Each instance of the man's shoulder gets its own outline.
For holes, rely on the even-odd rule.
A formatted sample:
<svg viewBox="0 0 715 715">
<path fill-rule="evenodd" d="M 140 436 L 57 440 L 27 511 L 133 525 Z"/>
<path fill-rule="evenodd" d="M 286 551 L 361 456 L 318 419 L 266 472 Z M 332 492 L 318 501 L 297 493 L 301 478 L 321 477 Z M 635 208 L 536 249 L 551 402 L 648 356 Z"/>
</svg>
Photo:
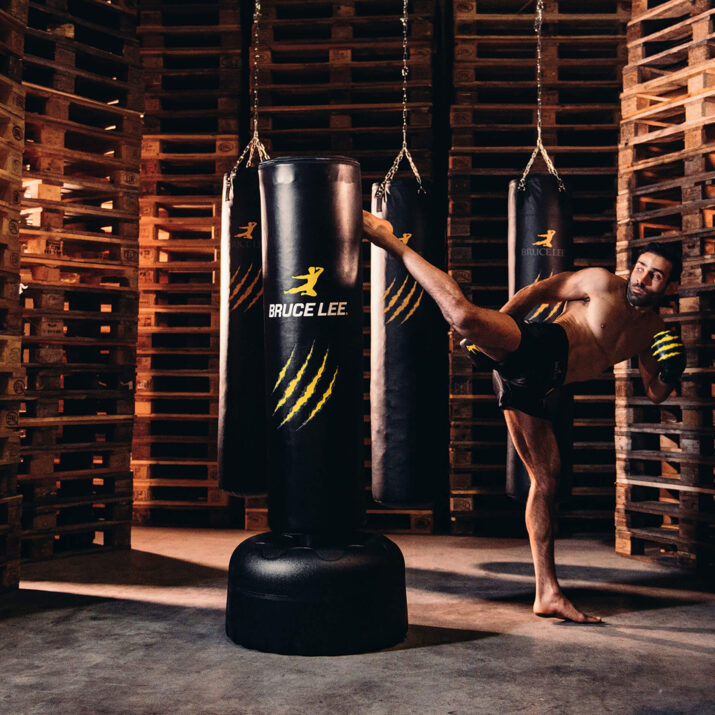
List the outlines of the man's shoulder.
<svg viewBox="0 0 715 715">
<path fill-rule="evenodd" d="M 577 275 L 584 289 L 588 292 L 608 292 L 621 289 L 626 285 L 627 281 L 604 268 L 598 267 L 589 267 L 577 271 Z"/>
</svg>

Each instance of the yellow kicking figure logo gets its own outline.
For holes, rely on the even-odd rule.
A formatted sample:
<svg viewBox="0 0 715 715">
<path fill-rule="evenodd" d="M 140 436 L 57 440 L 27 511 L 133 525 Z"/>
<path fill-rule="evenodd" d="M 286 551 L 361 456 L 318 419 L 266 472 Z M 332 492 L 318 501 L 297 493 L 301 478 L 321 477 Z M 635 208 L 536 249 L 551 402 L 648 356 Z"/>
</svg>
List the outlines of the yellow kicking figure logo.
<svg viewBox="0 0 715 715">
<path fill-rule="evenodd" d="M 413 234 L 411 233 L 403 233 L 403 235 L 398 239 L 401 241 L 406 245 Z"/>
<path fill-rule="evenodd" d="M 315 286 L 319 277 L 324 271 L 324 267 L 309 266 L 307 274 L 292 276 L 293 279 L 306 281 L 302 285 L 283 291 L 287 294 L 299 294 L 304 296 L 317 297 Z"/>
<path fill-rule="evenodd" d="M 247 226 L 241 226 L 238 228 L 244 232 L 242 233 L 237 233 L 233 238 L 238 238 L 253 239 L 253 232 L 255 228 L 258 224 L 254 221 L 250 221 Z"/>
<path fill-rule="evenodd" d="M 556 233 L 556 230 L 550 229 L 546 233 L 542 234 L 538 234 L 538 238 L 542 238 L 545 240 L 535 242 L 531 245 L 536 246 L 542 246 L 548 248 L 552 248 L 552 241 Z"/>
</svg>

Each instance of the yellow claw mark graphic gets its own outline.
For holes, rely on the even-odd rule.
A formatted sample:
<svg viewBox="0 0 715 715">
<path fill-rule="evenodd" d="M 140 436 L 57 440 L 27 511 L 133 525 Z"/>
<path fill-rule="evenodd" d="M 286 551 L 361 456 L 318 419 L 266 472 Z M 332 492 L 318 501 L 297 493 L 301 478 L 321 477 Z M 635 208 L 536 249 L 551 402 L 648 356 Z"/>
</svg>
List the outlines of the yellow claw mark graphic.
<svg viewBox="0 0 715 715">
<path fill-rule="evenodd" d="M 312 420 L 315 415 L 319 412 L 332 393 L 333 389 L 338 373 L 338 367 L 336 367 L 334 374 L 330 383 L 320 400 L 307 419 L 302 423 L 298 429 L 302 429 L 306 424 Z"/>
<path fill-rule="evenodd" d="M 385 307 L 383 312 L 386 313 L 391 309 L 401 294 L 410 276 L 406 276 L 402 284 L 398 290 L 395 295 L 393 295 L 390 301 L 386 307 Z"/>
<path fill-rule="evenodd" d="M 244 312 L 247 312 L 259 299 L 263 294 L 263 287 L 261 287 L 259 291 L 249 305 L 244 308 Z"/>
<path fill-rule="evenodd" d="M 273 391 L 275 391 L 280 384 L 284 378 L 288 368 L 292 361 L 295 351 L 295 346 L 290 355 L 288 360 L 280 372 L 277 380 L 274 386 Z"/>
<path fill-rule="evenodd" d="M 415 281 L 412 288 L 406 297 L 400 305 L 394 312 L 387 322 L 389 324 L 393 320 L 406 308 L 410 301 L 417 287 L 417 283 Z"/>
<path fill-rule="evenodd" d="M 307 386 L 292 408 L 283 420 L 278 426 L 279 428 L 295 416 L 314 393 L 317 384 L 324 371 L 329 351 L 326 351 L 321 364 L 315 376 Z"/>
<path fill-rule="evenodd" d="M 548 303 L 542 303 L 536 310 L 529 318 L 530 321 L 532 321 L 539 316 L 542 312 L 548 308 L 550 304 Z"/>
<path fill-rule="evenodd" d="M 659 339 L 653 341 L 651 347 L 653 349 L 660 346 L 664 349 L 680 348 L 684 346 L 677 337 L 671 334 L 667 331 L 662 331 L 652 336 Z M 661 334 L 665 337 L 658 338 Z"/>
<path fill-rule="evenodd" d="M 548 315 L 544 318 L 544 322 L 548 322 L 560 309 L 562 309 L 564 302 L 562 301 L 557 304 Z"/>
<path fill-rule="evenodd" d="M 396 280 L 394 277 L 392 281 L 385 292 L 383 296 L 383 301 L 387 296 L 392 288 Z"/>
<path fill-rule="evenodd" d="M 274 409 L 273 414 L 278 411 L 279 408 L 282 407 L 295 390 L 306 369 L 312 355 L 314 347 L 313 344 L 306 359 L 296 375 L 289 383 L 282 397 Z"/>
<path fill-rule="evenodd" d="M 253 267 L 252 263 L 249 268 L 241 280 L 238 284 L 233 290 L 230 296 L 230 301 L 232 302 L 240 292 Z M 230 282 L 233 283 L 237 276 L 240 269 L 240 266 L 234 274 Z"/>
<path fill-rule="evenodd" d="M 403 324 L 412 316 L 419 306 L 425 290 L 421 290 L 421 291 L 413 307 L 401 322 Z"/>
<path fill-rule="evenodd" d="M 261 277 L 261 269 L 259 269 L 255 277 L 242 296 L 235 302 L 234 308 L 237 307 L 246 300 L 249 295 L 250 295 L 256 284 Z"/>
<path fill-rule="evenodd" d="M 542 303 L 528 318 L 529 322 L 533 321 L 544 311 L 552 304 L 550 303 Z M 556 309 L 550 312 L 549 315 L 541 322 L 545 322 L 556 312 L 554 311 L 563 303 L 559 303 L 556 308 Z M 540 272 L 530 285 L 533 285 L 539 282 L 541 274 Z M 553 271 L 549 274 L 549 278 L 553 276 Z"/>
</svg>

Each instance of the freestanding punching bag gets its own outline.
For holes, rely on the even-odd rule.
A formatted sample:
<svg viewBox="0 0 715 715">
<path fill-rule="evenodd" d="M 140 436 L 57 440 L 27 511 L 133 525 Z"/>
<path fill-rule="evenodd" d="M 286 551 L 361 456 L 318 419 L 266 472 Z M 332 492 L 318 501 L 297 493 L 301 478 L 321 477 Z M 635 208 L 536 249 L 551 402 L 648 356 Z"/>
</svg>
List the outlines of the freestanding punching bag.
<svg viewBox="0 0 715 715">
<path fill-rule="evenodd" d="M 266 490 L 265 460 L 266 444 L 264 424 L 265 420 L 263 329 L 263 294 L 259 188 L 257 168 L 244 166 L 225 175 L 222 208 L 221 241 L 220 330 L 218 452 L 219 486 L 226 491 L 236 494 L 260 493 Z"/>
<path fill-rule="evenodd" d="M 372 493 L 375 501 L 390 504 L 419 504 L 433 502 L 441 495 L 438 475 L 447 474 L 448 452 L 448 435 L 447 332 L 446 325 L 434 301 L 409 274 L 402 264 L 384 250 L 373 245 L 371 249 L 371 365 L 370 382 Z M 398 179 L 386 182 L 383 196 L 377 196 L 380 183 L 373 184 L 371 213 L 391 222 L 395 236 L 438 268 L 444 264 L 443 244 L 435 217 L 439 216 L 430 193 L 419 193 L 417 180 Z"/>
<path fill-rule="evenodd" d="M 405 637 L 407 626 L 404 562 L 399 548 L 385 537 L 358 533 L 362 517 L 362 369 L 361 180 L 358 162 L 344 158 L 285 157 L 263 162 L 259 168 L 263 237 L 269 516 L 270 533 L 252 537 L 238 546 L 230 561 L 226 627 L 229 638 L 247 647 L 273 652 L 310 655 L 360 652 L 393 645 Z"/>
<path fill-rule="evenodd" d="M 572 214 L 570 198 L 565 190 L 560 190 L 556 178 L 549 174 L 531 174 L 525 178 L 525 189 L 519 189 L 519 180 L 512 180 L 509 185 L 508 204 L 509 297 L 522 288 L 563 271 L 572 270 L 573 258 Z M 572 456 L 572 398 L 567 387 L 554 389 L 546 399 L 548 414 L 553 426 L 561 457 L 561 474 L 558 493 L 561 498 L 569 494 Z M 507 495 L 525 502 L 530 486 L 529 476 L 510 439 L 507 449 Z M 526 318 L 527 322 L 551 322 L 563 311 L 563 303 L 538 305 Z"/>
</svg>

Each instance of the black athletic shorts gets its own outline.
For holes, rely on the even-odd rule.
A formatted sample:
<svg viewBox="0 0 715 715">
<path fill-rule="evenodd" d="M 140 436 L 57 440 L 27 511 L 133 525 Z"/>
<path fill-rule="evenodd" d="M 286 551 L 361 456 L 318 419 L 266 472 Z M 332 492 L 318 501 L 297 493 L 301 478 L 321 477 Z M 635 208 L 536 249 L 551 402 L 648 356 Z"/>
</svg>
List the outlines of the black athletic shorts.
<svg viewBox="0 0 715 715">
<path fill-rule="evenodd" d="M 522 336 L 519 347 L 503 361 L 499 362 L 493 372 L 493 387 L 498 400 L 499 407 L 503 409 L 517 409 L 533 416 L 545 418 L 549 418 L 545 398 L 553 389 L 562 385 L 566 375 L 568 364 L 568 338 L 563 328 L 557 323 L 528 323 L 517 321 Z"/>
</svg>

